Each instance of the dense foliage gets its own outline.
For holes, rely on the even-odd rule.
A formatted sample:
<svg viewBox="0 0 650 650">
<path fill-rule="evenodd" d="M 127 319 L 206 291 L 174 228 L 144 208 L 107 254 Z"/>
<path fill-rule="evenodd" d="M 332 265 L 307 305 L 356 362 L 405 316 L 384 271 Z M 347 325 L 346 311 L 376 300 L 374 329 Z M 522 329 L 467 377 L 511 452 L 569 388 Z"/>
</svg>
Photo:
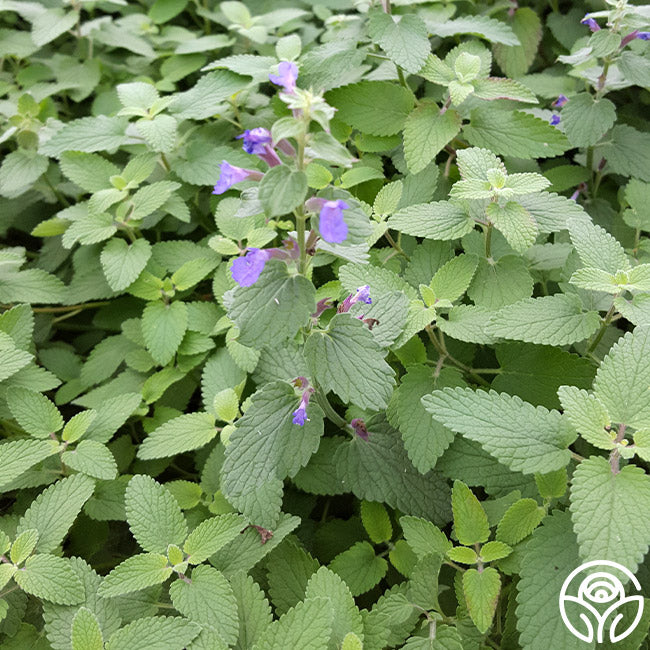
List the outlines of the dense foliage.
<svg viewBox="0 0 650 650">
<path fill-rule="evenodd" d="M 246 3 L 209 0 L 0 0 L 0 152 L 0 403 L 0 646 L 8 649 L 101 650 L 241 650 L 537 649 L 594 647 L 573 637 L 558 615 L 558 594 L 566 576 L 584 560 L 615 560 L 637 574 L 649 597 L 650 479 L 650 142 L 648 115 L 650 8 L 621 1 L 438 2 L 423 0 L 250 0 Z M 650 605 L 639 626 L 618 648 L 645 648 Z"/>
</svg>

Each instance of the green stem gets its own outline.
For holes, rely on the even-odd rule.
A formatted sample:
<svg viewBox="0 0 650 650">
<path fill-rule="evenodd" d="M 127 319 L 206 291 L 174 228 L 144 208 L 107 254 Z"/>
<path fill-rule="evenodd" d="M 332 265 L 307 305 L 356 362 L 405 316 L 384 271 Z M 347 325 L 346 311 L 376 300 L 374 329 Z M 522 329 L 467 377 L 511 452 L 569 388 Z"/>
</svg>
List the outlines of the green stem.
<svg viewBox="0 0 650 650">
<path fill-rule="evenodd" d="M 593 171 L 593 161 L 594 151 L 592 146 L 587 147 L 586 160 L 586 167 L 589 175 L 590 181 L 590 186 L 593 191 L 594 176 Z"/>
<path fill-rule="evenodd" d="M 396 65 L 398 77 L 400 84 L 405 88 L 409 90 L 410 90 L 403 72 L 401 68 L 397 65 Z"/>
<path fill-rule="evenodd" d="M 489 223 L 485 231 L 485 253 L 487 260 L 491 259 L 491 241 L 493 224 Z"/>
<path fill-rule="evenodd" d="M 299 274 L 306 275 L 307 261 L 306 232 L 306 217 L 304 216 L 302 206 L 295 211 L 296 218 L 297 240 L 300 254 L 299 261 Z"/>
<path fill-rule="evenodd" d="M 593 352 L 596 348 L 602 339 L 608 326 L 609 326 L 616 311 L 614 303 L 613 302 L 601 323 L 600 328 L 590 344 L 587 349 L 585 354 L 589 354 Z"/>
<path fill-rule="evenodd" d="M 322 409 L 328 419 L 334 424 L 340 428 L 349 432 L 350 431 L 350 427 L 347 421 L 336 412 L 330 403 L 323 389 L 314 382 L 313 381 L 315 390 L 314 394 L 319 405 Z"/>
<path fill-rule="evenodd" d="M 110 301 L 100 301 L 96 302 L 91 302 L 68 306 L 48 307 L 32 307 L 32 311 L 36 313 L 63 313 L 71 311 L 82 311 L 80 310 L 104 306 L 110 304 Z M 5 309 L 10 309 L 14 305 L 8 304 L 0 304 L 0 308 Z"/>
<path fill-rule="evenodd" d="M 402 248 L 398 242 L 396 242 L 390 234 L 388 230 L 384 233 L 384 236 L 391 246 L 401 255 L 408 261 L 410 261 L 410 257 Z"/>
</svg>

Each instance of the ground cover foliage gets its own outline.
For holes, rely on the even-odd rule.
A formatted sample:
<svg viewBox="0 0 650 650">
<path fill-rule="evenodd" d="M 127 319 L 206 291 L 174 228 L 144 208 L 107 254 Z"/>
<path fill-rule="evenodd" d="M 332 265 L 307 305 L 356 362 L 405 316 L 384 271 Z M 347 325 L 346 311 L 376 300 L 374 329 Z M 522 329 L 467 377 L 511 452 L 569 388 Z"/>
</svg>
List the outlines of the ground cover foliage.
<svg viewBox="0 0 650 650">
<path fill-rule="evenodd" d="M 365 649 L 583 648 L 560 620 L 557 601 L 563 579 L 584 560 L 615 560 L 636 573 L 649 596 L 650 492 L 650 262 L 649 7 L 620 2 L 463 2 L 314 0 L 227 2 L 181 0 L 1 2 L 0 271 L 0 646 L 9 649 Z M 650 606 L 638 627 L 618 648 L 645 648 Z"/>
</svg>

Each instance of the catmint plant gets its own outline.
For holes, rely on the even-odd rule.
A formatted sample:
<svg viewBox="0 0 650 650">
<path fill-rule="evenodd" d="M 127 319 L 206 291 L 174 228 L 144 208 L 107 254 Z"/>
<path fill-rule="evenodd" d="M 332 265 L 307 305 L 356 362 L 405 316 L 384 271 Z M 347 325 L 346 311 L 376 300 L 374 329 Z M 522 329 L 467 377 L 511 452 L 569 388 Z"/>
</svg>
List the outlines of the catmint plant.
<svg viewBox="0 0 650 650">
<path fill-rule="evenodd" d="M 144 2 L 7 2 L 0 15 L 0 558 L 0 648 L 20 650 L 265 650 L 516 649 L 646 647 L 650 492 L 650 239 L 649 6 L 624 0 L 448 3 L 378 0 L 295 2 L 148 0 Z"/>
</svg>

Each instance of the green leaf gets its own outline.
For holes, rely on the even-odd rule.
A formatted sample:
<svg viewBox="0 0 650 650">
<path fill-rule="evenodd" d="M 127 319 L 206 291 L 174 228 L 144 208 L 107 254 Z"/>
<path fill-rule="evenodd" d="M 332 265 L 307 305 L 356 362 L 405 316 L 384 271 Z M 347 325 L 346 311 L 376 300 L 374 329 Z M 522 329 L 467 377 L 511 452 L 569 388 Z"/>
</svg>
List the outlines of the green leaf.
<svg viewBox="0 0 650 650">
<path fill-rule="evenodd" d="M 31 353 L 18 349 L 12 338 L 7 334 L 0 332 L 0 350 L 3 362 L 0 366 L 0 381 L 7 379 L 29 364 L 33 357 Z M 2 288 L 0 283 L 0 294 Z"/>
<path fill-rule="evenodd" d="M 423 20 L 415 14 L 393 15 L 378 10 L 370 13 L 368 24 L 368 32 L 372 40 L 384 50 L 393 62 L 408 72 L 415 73 L 422 67 L 430 51 L 427 28 Z"/>
<path fill-rule="evenodd" d="M 35 547 L 38 540 L 38 531 L 35 529 L 28 529 L 18 535 L 11 546 L 10 559 L 12 563 L 18 565 L 25 561 L 31 554 Z"/>
<path fill-rule="evenodd" d="M 129 557 L 113 569 L 104 579 L 97 592 L 100 597 L 111 597 L 138 591 L 150 586 L 163 583 L 172 574 L 172 569 L 168 564 L 167 558 L 163 555 L 152 553 L 144 553 Z"/>
<path fill-rule="evenodd" d="M 532 533 L 537 527 L 545 516 L 546 512 L 544 508 L 540 507 L 534 499 L 526 498 L 517 501 L 510 506 L 499 522 L 497 529 L 497 540 L 512 546 L 518 543 Z"/>
<path fill-rule="evenodd" d="M 24 567 L 14 574 L 14 581 L 27 593 L 50 602 L 65 605 L 73 605 L 82 602 L 84 598 L 83 584 L 71 567 L 68 559 L 46 554 L 37 554 L 27 560 Z"/>
<path fill-rule="evenodd" d="M 480 444 L 484 449 L 513 470 L 528 474 L 550 472 L 565 466 L 570 462 L 571 453 L 567 448 L 575 439 L 575 433 L 558 412 L 524 402 L 518 397 L 492 391 L 475 391 L 469 388 L 444 388 L 422 398 L 422 402 L 433 417 L 453 430 Z"/>
<path fill-rule="evenodd" d="M 201 522 L 188 536 L 182 550 L 188 555 L 187 560 L 190 564 L 199 564 L 207 559 L 228 543 L 237 537 L 246 526 L 246 521 L 241 515 L 233 514 L 223 514 L 216 517 L 211 517 Z"/>
<path fill-rule="evenodd" d="M 514 201 L 508 201 L 503 207 L 496 203 L 490 203 L 486 209 L 486 214 L 496 227 L 504 236 L 512 248 L 518 252 L 523 253 L 534 243 L 538 233 L 537 225 L 528 211 L 518 203 Z"/>
<path fill-rule="evenodd" d="M 174 118 L 168 115 L 157 115 L 152 120 L 143 119 L 137 122 L 137 130 L 154 151 L 167 153 L 172 151 L 176 142 L 177 122 Z"/>
<path fill-rule="evenodd" d="M 63 419 L 57 407 L 43 394 L 20 387 L 11 387 L 7 392 L 7 399 L 9 408 L 14 418 L 25 431 L 36 438 L 46 438 L 58 432 L 63 426 Z"/>
<path fill-rule="evenodd" d="M 102 633 L 98 619 L 92 611 L 85 607 L 81 607 L 73 618 L 71 636 L 72 650 L 103 650 L 104 646 Z"/>
<path fill-rule="evenodd" d="M 607 143 L 597 150 L 607 161 L 607 169 L 615 173 L 638 178 L 650 183 L 650 134 L 639 131 L 628 125 L 617 125 L 613 129 Z"/>
<path fill-rule="evenodd" d="M 106 650 L 184 650 L 201 631 L 201 627 L 197 624 L 181 617 L 152 616 L 139 618 L 123 627 L 116 632 L 110 637 L 106 646 Z"/>
<path fill-rule="evenodd" d="M 215 426 L 215 417 L 206 413 L 189 413 L 169 420 L 151 432 L 138 448 L 138 457 L 144 460 L 168 457 L 202 447 L 216 437 L 218 431 Z"/>
<path fill-rule="evenodd" d="M 58 452 L 59 446 L 57 442 L 52 440 L 14 440 L 0 444 L 0 467 L 2 467 L 2 483 L 0 483 L 0 490 L 13 481 L 35 464 L 39 463 L 46 458 Z"/>
<path fill-rule="evenodd" d="M 330 643 L 330 648 L 343 642 L 348 633 L 357 634 L 363 637 L 363 619 L 356 605 L 349 587 L 337 574 L 325 567 L 321 567 L 310 578 L 305 591 L 306 600 L 324 596 L 329 599 L 331 608 L 333 612 L 333 625 Z"/>
<path fill-rule="evenodd" d="M 186 305 L 182 302 L 175 302 L 168 304 L 161 302 L 152 302 L 145 307 L 142 318 L 142 331 L 147 349 L 156 362 L 160 365 L 166 365 L 173 359 L 186 331 L 188 318 Z"/>
<path fill-rule="evenodd" d="M 135 281 L 145 267 L 151 256 L 151 247 L 148 241 L 144 239 L 138 239 L 130 245 L 123 239 L 114 238 L 107 242 L 103 249 L 100 257 L 105 276 L 110 287 L 115 291 L 122 291 Z"/>
<path fill-rule="evenodd" d="M 19 533 L 32 528 L 38 530 L 39 536 L 36 550 L 41 553 L 48 553 L 52 551 L 60 544 L 75 520 L 83 505 L 91 497 L 96 483 L 90 478 L 81 474 L 77 474 L 58 481 L 43 491 L 31 504 L 19 521 L 17 531 Z"/>
<path fill-rule="evenodd" d="M 39 148 L 39 153 L 49 156 L 57 157 L 65 151 L 78 151 L 82 152 L 111 151 L 116 149 L 125 142 L 127 121 L 124 117 L 110 117 L 103 115 L 93 117 L 85 117 L 68 122 Z"/>
<path fill-rule="evenodd" d="M 222 471 L 222 488 L 228 500 L 254 523 L 272 529 L 276 524 L 279 515 L 283 478 L 294 476 L 318 448 L 323 428 L 322 416 L 319 407 L 315 405 L 313 400 L 307 408 L 308 421 L 301 427 L 293 423 L 293 412 L 298 408 L 299 398 L 291 385 L 281 382 L 273 382 L 265 385 L 252 396 L 250 405 L 243 417 L 237 421 L 236 429 L 230 438 Z"/>
<path fill-rule="evenodd" d="M 509 556 L 512 552 L 512 548 L 508 545 L 500 541 L 491 541 L 482 546 L 481 549 L 480 556 L 483 562 L 492 562 Z"/>
<path fill-rule="evenodd" d="M 521 578 L 517 586 L 517 627 L 520 633 L 520 645 L 530 650 L 545 650 L 550 647 L 571 650 L 583 650 L 588 646 L 569 631 L 558 614 L 558 598 L 564 581 L 570 573 L 582 563 L 580 559 L 569 513 L 556 510 L 533 533 L 531 539 L 525 547 L 521 563 Z"/>
<path fill-rule="evenodd" d="M 327 330 L 313 331 L 305 343 L 304 354 L 312 375 L 325 391 L 333 391 L 346 402 L 350 401 L 363 408 L 380 409 L 386 407 L 394 384 L 394 372 L 384 359 L 384 355 L 374 340 L 372 334 L 363 322 L 346 314 L 337 314 L 331 320 Z"/>
<path fill-rule="evenodd" d="M 355 166 L 354 168 L 345 172 L 341 176 L 341 187 L 347 189 L 374 179 L 384 179 L 384 175 L 383 172 L 373 167 L 361 166 Z"/>
<path fill-rule="evenodd" d="M 368 441 L 357 436 L 338 447 L 334 455 L 334 462 L 338 479 L 343 488 L 352 492 L 357 498 L 384 503 L 405 513 L 428 518 L 442 526 L 450 520 L 449 487 L 436 472 L 432 471 L 422 474 L 416 470 L 409 460 L 399 435 L 381 419 L 378 415 L 366 423 L 368 431 Z"/>
<path fill-rule="evenodd" d="M 536 298 L 529 298 L 501 308 L 490 320 L 486 328 L 488 333 L 494 336 L 540 344 L 560 346 L 578 342 L 590 337 L 599 328 L 600 318 L 596 311 L 583 312 L 581 301 L 574 296 L 561 294 Z"/>
<path fill-rule="evenodd" d="M 172 195 L 174 191 L 180 187 L 180 184 L 172 181 L 159 181 L 145 186 L 141 188 L 135 193 L 131 199 L 132 209 L 129 214 L 131 219 L 136 220 L 143 219 L 165 204 L 165 203 Z"/>
<path fill-rule="evenodd" d="M 366 531 L 372 542 L 376 544 L 389 541 L 392 536 L 392 526 L 389 515 L 384 506 L 380 503 L 368 501 L 361 501 L 361 515 L 363 524 Z"/>
<path fill-rule="evenodd" d="M 304 202 L 308 187 L 306 173 L 299 171 L 293 171 L 286 165 L 277 165 L 266 172 L 259 186 L 259 199 L 263 206 L 267 217 L 281 216 L 289 213 Z"/>
<path fill-rule="evenodd" d="M 411 461 L 420 473 L 425 473 L 435 467 L 437 460 L 447 448 L 453 439 L 454 433 L 439 423 L 424 408 L 421 402 L 421 398 L 435 389 L 447 385 L 446 376 L 444 372 L 435 378 L 431 368 L 420 365 L 412 365 L 402 378 L 400 385 L 396 392 L 397 398 L 397 414 L 398 426 L 401 433 L 405 448 Z"/>
<path fill-rule="evenodd" d="M 216 631 L 224 644 L 230 646 L 237 641 L 239 629 L 237 602 L 232 588 L 224 576 L 211 566 L 198 566 L 191 572 L 191 582 L 186 582 L 181 579 L 174 581 L 170 588 L 170 597 L 175 608 L 183 615 L 201 625 L 209 627 Z"/>
<path fill-rule="evenodd" d="M 447 201 L 438 201 L 432 203 L 412 205 L 398 210 L 388 221 L 388 226 L 405 234 L 437 240 L 451 240 L 459 238 L 473 230 L 475 222 L 461 206 Z"/>
<path fill-rule="evenodd" d="M 490 534 L 487 516 L 476 496 L 471 491 L 463 482 L 456 480 L 453 485 L 452 494 L 452 508 L 454 519 L 454 529 L 459 542 L 464 545 L 471 546 L 477 543 L 486 542 Z"/>
<path fill-rule="evenodd" d="M 486 79 L 478 79 L 473 84 L 475 97 L 486 100 L 508 99 L 521 102 L 534 104 L 538 103 L 537 99 L 534 93 L 521 83 L 511 79 L 499 78 L 490 78 Z"/>
<path fill-rule="evenodd" d="M 595 145 L 614 124 L 616 120 L 616 106 L 608 99 L 604 98 L 596 99 L 589 93 L 581 93 L 572 97 L 562 110 L 562 122 L 566 134 L 573 147 L 585 147 Z"/>
<path fill-rule="evenodd" d="M 353 596 L 358 596 L 372 589 L 384 576 L 388 568 L 386 560 L 376 556 L 373 548 L 368 542 L 362 541 L 355 544 L 345 551 L 337 555 L 329 565 L 330 569 L 341 577 L 350 590 Z"/>
<path fill-rule="evenodd" d="M 429 28 L 433 34 L 443 37 L 452 36 L 459 34 L 475 34 L 495 43 L 502 43 L 506 45 L 519 45 L 519 40 L 513 31 L 511 27 L 500 21 L 483 16 L 465 16 L 437 24 L 431 24 Z"/>
<path fill-rule="evenodd" d="M 332 611 L 328 604 L 328 600 L 324 598 L 312 598 L 299 603 L 285 614 L 271 624 L 257 643 L 253 646 L 252 650 L 285 650 L 289 648 L 303 648 L 311 650 L 327 650 L 332 628 Z"/>
<path fill-rule="evenodd" d="M 489 107 L 473 109 L 470 124 L 463 128 L 465 138 L 474 146 L 487 148 L 499 155 L 505 155 L 520 158 L 543 158 L 559 155 L 570 148 L 570 143 L 564 134 L 541 118 L 519 111 L 504 111 Z"/>
<path fill-rule="evenodd" d="M 73 451 L 67 451 L 63 453 L 61 459 L 64 464 L 77 471 L 95 478 L 103 480 L 109 480 L 114 479 L 117 475 L 117 465 L 113 456 L 109 449 L 104 445 L 98 442 L 90 440 L 82 440 Z"/>
<path fill-rule="evenodd" d="M 436 301 L 443 300 L 454 301 L 461 297 L 467 289 L 477 268 L 478 262 L 477 256 L 462 254 L 453 258 L 445 264 L 437 271 L 432 280 L 430 286 L 435 296 Z"/>
<path fill-rule="evenodd" d="M 160 24 L 167 22 L 182 12 L 188 4 L 188 0 L 155 0 L 155 1 L 148 11 L 149 16 L 155 23 Z"/>
<path fill-rule="evenodd" d="M 255 581 L 245 571 L 241 570 L 230 576 L 229 580 L 236 598 L 239 615 L 239 638 L 236 646 L 237 650 L 246 650 L 254 645 L 266 630 L 272 620 L 271 608 L 263 592 Z"/>
<path fill-rule="evenodd" d="M 48 168 L 49 161 L 46 156 L 41 155 L 31 150 L 19 149 L 6 155 L 0 169 L 0 195 L 5 197 L 12 198 L 19 196 L 28 190 Z"/>
<path fill-rule="evenodd" d="M 127 520 L 132 533 L 143 550 L 152 553 L 165 553 L 169 544 L 181 545 L 187 536 L 187 527 L 184 517 L 176 500 L 166 488 L 147 475 L 136 475 L 130 480 L 125 493 L 125 503 Z"/>
<path fill-rule="evenodd" d="M 556 394 L 561 384 L 570 383 L 580 388 L 590 388 L 595 372 L 593 364 L 588 360 L 558 348 L 511 342 L 500 344 L 495 348 L 501 371 L 492 382 L 492 387 L 497 391 L 517 395 L 526 401 L 549 408 L 560 408 L 560 402 Z"/>
<path fill-rule="evenodd" d="M 470 616 L 480 633 L 484 634 L 491 626 L 501 587 L 500 577 L 496 569 L 489 567 L 480 572 L 472 568 L 465 571 L 462 578 L 463 590 Z"/>
<path fill-rule="evenodd" d="M 192 88 L 184 92 L 177 94 L 167 110 L 180 120 L 190 119 L 199 120 L 209 118 L 222 110 L 221 103 L 240 91 L 249 84 L 249 79 L 238 75 L 226 70 L 219 70 L 202 76 Z"/>
<path fill-rule="evenodd" d="M 364 81 L 359 83 L 338 88 L 327 93 L 326 98 L 328 103 L 338 109 L 337 118 L 364 133 L 381 136 L 393 135 L 401 130 L 414 104 L 414 97 L 411 91 L 393 83 L 384 81 Z"/>
<path fill-rule="evenodd" d="M 542 34 L 542 25 L 538 14 L 529 7 L 520 7 L 515 10 L 512 19 L 512 29 L 522 45 L 507 46 L 496 44 L 493 49 L 496 61 L 508 77 L 521 77 L 526 73 L 534 61 Z"/>
<path fill-rule="evenodd" d="M 650 402 L 648 398 L 648 386 L 650 386 L 650 367 L 646 361 L 650 352 L 650 328 L 644 327 L 625 334 L 610 350 L 598 370 L 594 384 L 594 395 L 605 407 L 612 421 L 625 424 L 637 429 L 650 427 Z"/>
<path fill-rule="evenodd" d="M 272 346 L 293 337 L 302 326 L 306 325 L 310 316 L 315 310 L 315 290 L 311 282 L 301 276 L 289 274 L 286 264 L 279 262 L 268 262 L 264 270 L 255 284 L 249 287 L 237 287 L 225 296 L 228 315 L 240 330 L 238 342 L 246 346 L 252 346 L 259 349 L 266 345 Z"/>
<path fill-rule="evenodd" d="M 472 565 L 478 563 L 478 556 L 475 550 L 464 546 L 460 546 L 458 547 L 450 548 L 447 552 L 447 557 L 453 561 L 468 565 Z"/>
<path fill-rule="evenodd" d="M 650 543 L 650 522 L 638 514 L 650 505 L 650 479 L 642 469 L 633 465 L 624 466 L 618 473 L 614 473 L 607 459 L 595 456 L 581 462 L 576 469 L 572 477 L 570 509 L 582 561 L 609 560 L 619 562 L 634 572 L 648 550 Z M 599 521 L 598 525 L 594 527 L 594 521 Z"/>
<path fill-rule="evenodd" d="M 614 275 L 618 270 L 626 270 L 630 268 L 630 264 L 622 246 L 614 237 L 602 228 L 587 220 L 574 218 L 567 221 L 567 228 L 570 234 L 572 242 L 584 266 L 599 269 Z"/>
<path fill-rule="evenodd" d="M 36 16 L 32 23 L 32 29 L 31 36 L 34 43 L 39 47 L 41 47 L 57 38 L 73 27 L 79 19 L 78 14 L 74 11 L 65 12 L 61 9 L 55 8 L 46 10 Z"/>
<path fill-rule="evenodd" d="M 436 156 L 460 131 L 461 119 L 457 112 L 453 110 L 448 110 L 441 114 L 437 104 L 424 104 L 410 113 L 406 121 L 404 129 L 404 153 L 407 165 L 411 173 L 417 173 L 423 170 Z"/>
<path fill-rule="evenodd" d="M 431 522 L 420 518 L 409 516 L 401 516 L 400 523 L 406 540 L 417 556 L 420 559 L 431 553 L 435 552 L 443 556 L 447 553 L 452 546 L 452 544 L 441 530 Z"/>
<path fill-rule="evenodd" d="M 558 393 L 564 414 L 581 436 L 591 444 L 601 449 L 610 450 L 615 447 L 614 439 L 616 434 L 610 431 L 611 422 L 606 409 L 601 401 L 586 391 L 568 385 L 559 387 Z"/>
</svg>

